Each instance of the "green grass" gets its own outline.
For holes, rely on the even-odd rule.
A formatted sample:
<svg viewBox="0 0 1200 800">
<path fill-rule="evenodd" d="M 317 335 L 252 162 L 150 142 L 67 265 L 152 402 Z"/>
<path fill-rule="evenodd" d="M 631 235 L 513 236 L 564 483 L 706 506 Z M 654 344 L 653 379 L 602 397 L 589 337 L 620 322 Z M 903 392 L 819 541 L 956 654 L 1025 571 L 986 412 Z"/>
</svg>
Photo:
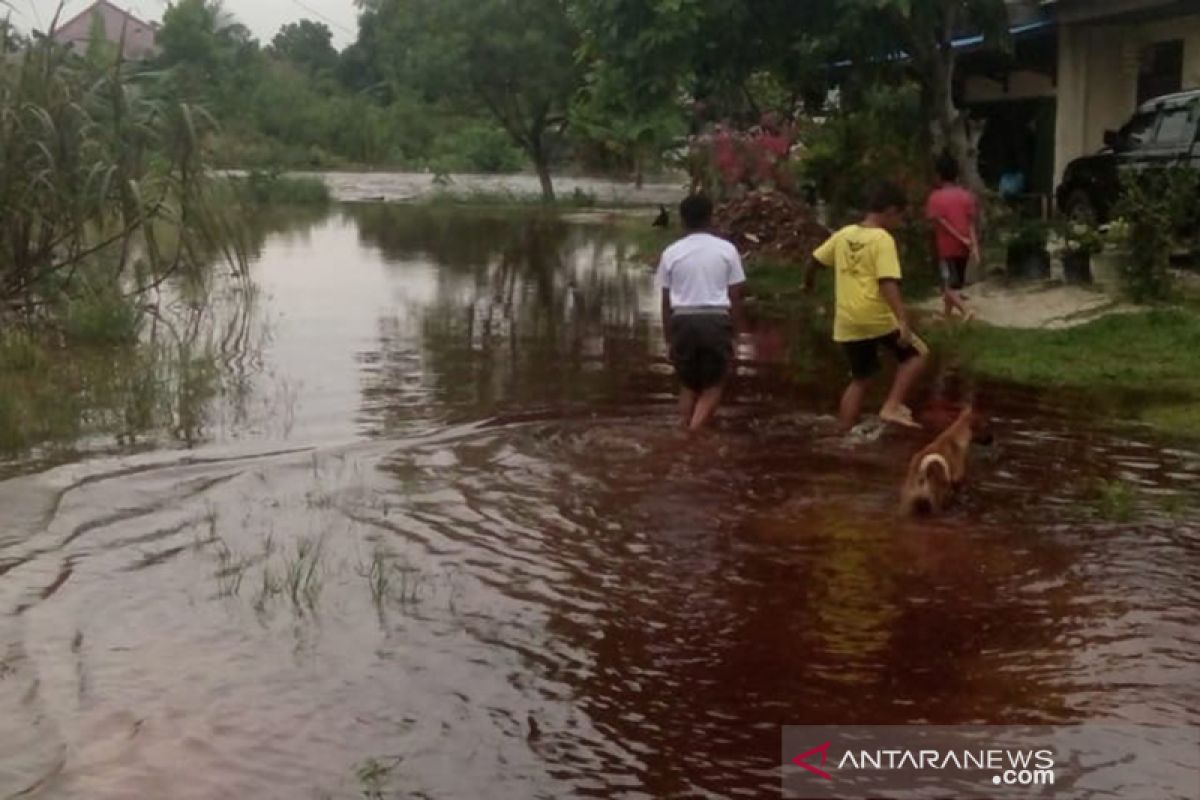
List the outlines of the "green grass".
<svg viewBox="0 0 1200 800">
<path fill-rule="evenodd" d="M 1106 388 L 1135 391 L 1194 392 L 1200 400 L 1200 315 L 1185 310 L 1156 310 L 1141 313 L 1115 314 L 1070 329 L 1047 331 L 974 326 L 930 332 L 932 340 L 943 350 L 959 354 L 971 371 L 981 375 L 1018 383 L 1081 389 Z"/>
<path fill-rule="evenodd" d="M 970 374 L 997 381 L 1078 391 L 1097 408 L 1105 408 L 1122 417 L 1137 419 L 1165 432 L 1190 436 L 1200 435 L 1200 314 L 1182 308 L 1115 314 L 1073 328 L 1049 331 L 977 326 L 929 330 L 930 343 L 940 355 L 956 358 Z"/>
<path fill-rule="evenodd" d="M 326 183 L 320 177 L 280 174 L 275 172 L 255 170 L 244 176 L 229 179 L 241 198 L 251 204 L 259 206 L 310 206 L 321 207 L 329 205 L 332 200 L 332 195 Z"/>
<path fill-rule="evenodd" d="M 1094 501 L 1096 509 L 1103 519 L 1111 522 L 1124 523 L 1132 521 L 1136 515 L 1137 505 L 1139 496 L 1135 487 L 1127 483 L 1117 480 L 1111 481 L 1100 481 L 1096 486 L 1094 492 Z"/>
<path fill-rule="evenodd" d="M 938 356 L 958 363 L 972 376 L 993 381 L 1063 390 L 1085 396 L 1093 408 L 1137 420 L 1174 435 L 1200 436 L 1200 313 L 1187 306 L 1130 313 L 1117 313 L 1072 328 L 1057 330 L 1029 330 L 980 325 L 931 327 L 922 331 Z M 818 283 L 811 297 L 802 292 L 802 269 L 793 263 L 752 263 L 747 267 L 748 289 L 755 317 L 778 320 L 815 319 L 818 304 L 829 303 L 832 296 L 828 271 L 818 272 Z M 905 298 L 913 303 L 932 290 L 930 281 L 915 279 L 905 281 Z"/>
</svg>

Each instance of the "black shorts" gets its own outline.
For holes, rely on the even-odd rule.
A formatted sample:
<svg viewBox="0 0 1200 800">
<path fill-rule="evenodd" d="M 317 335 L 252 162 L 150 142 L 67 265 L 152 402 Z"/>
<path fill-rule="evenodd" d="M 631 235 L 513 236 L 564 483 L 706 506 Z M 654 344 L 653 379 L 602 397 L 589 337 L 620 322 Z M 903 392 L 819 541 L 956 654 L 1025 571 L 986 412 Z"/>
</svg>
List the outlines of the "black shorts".
<svg viewBox="0 0 1200 800">
<path fill-rule="evenodd" d="M 671 358 L 681 383 L 690 390 L 699 392 L 719 384 L 724 378 L 733 360 L 733 349 L 734 335 L 732 321 L 728 314 L 718 313 L 677 314 L 671 315 L 670 324 Z"/>
<path fill-rule="evenodd" d="M 939 260 L 939 271 L 943 290 L 949 289 L 956 290 L 964 289 L 968 260 L 965 256 L 955 258 L 943 258 Z"/>
<path fill-rule="evenodd" d="M 872 377 L 882 369 L 879 354 L 880 350 L 887 350 L 898 364 L 902 364 L 909 360 L 922 354 L 921 350 L 913 343 L 905 345 L 901 344 L 899 331 L 894 331 L 883 336 L 871 339 L 843 342 L 841 344 L 849 362 L 852 376 L 857 380 L 864 380 Z"/>
</svg>

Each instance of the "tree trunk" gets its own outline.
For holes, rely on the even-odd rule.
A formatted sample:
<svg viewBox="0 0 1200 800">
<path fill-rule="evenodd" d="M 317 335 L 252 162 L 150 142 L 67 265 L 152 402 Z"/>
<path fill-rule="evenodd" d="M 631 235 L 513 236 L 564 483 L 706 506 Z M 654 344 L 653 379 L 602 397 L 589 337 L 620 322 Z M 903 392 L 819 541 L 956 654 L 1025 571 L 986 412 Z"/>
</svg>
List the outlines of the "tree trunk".
<svg viewBox="0 0 1200 800">
<path fill-rule="evenodd" d="M 978 195 L 987 191 L 978 168 L 978 142 L 982 131 L 973 130 L 968 115 L 956 107 L 953 94 L 956 65 L 956 57 L 948 38 L 941 45 L 931 58 L 932 83 L 931 88 L 933 140 L 935 156 L 943 151 L 948 152 L 958 164 L 962 183 Z M 946 35 L 950 36 L 954 28 L 952 16 L 946 23 Z"/>
<path fill-rule="evenodd" d="M 555 202 L 555 195 L 548 157 L 540 134 L 534 134 L 530 155 L 535 167 L 540 183 L 543 202 L 549 204 Z"/>
</svg>

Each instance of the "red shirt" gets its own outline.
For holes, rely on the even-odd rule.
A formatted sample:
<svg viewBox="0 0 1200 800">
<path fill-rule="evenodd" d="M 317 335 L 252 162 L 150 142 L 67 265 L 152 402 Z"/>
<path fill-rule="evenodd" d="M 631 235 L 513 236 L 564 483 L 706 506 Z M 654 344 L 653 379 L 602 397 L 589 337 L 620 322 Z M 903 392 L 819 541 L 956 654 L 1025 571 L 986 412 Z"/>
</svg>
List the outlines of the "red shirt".
<svg viewBox="0 0 1200 800">
<path fill-rule="evenodd" d="M 973 194 L 968 190 L 956 184 L 945 184 L 931 193 L 926 206 L 926 216 L 935 224 L 937 257 L 942 258 L 966 258 L 971 250 L 941 224 L 937 222 L 939 218 L 943 219 L 965 238 L 970 238 L 972 228 L 977 216 L 977 203 Z"/>
</svg>

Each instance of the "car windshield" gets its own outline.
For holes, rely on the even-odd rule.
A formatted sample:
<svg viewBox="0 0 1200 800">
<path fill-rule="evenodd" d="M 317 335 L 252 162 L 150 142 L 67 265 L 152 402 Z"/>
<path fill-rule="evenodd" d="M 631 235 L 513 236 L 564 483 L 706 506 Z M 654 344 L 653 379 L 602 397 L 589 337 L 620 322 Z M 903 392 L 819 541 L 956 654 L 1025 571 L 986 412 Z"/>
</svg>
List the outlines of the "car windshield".
<svg viewBox="0 0 1200 800">
<path fill-rule="evenodd" d="M 1194 140 L 1197 126 L 1197 110 L 1200 105 L 1197 101 L 1190 104 L 1164 110 L 1155 137 L 1156 144 L 1165 145 L 1185 144 Z"/>
<path fill-rule="evenodd" d="M 1153 111 L 1137 113 L 1121 130 L 1120 135 L 1121 141 L 1126 148 L 1138 148 L 1148 143 L 1153 135 L 1157 114 Z"/>
</svg>

